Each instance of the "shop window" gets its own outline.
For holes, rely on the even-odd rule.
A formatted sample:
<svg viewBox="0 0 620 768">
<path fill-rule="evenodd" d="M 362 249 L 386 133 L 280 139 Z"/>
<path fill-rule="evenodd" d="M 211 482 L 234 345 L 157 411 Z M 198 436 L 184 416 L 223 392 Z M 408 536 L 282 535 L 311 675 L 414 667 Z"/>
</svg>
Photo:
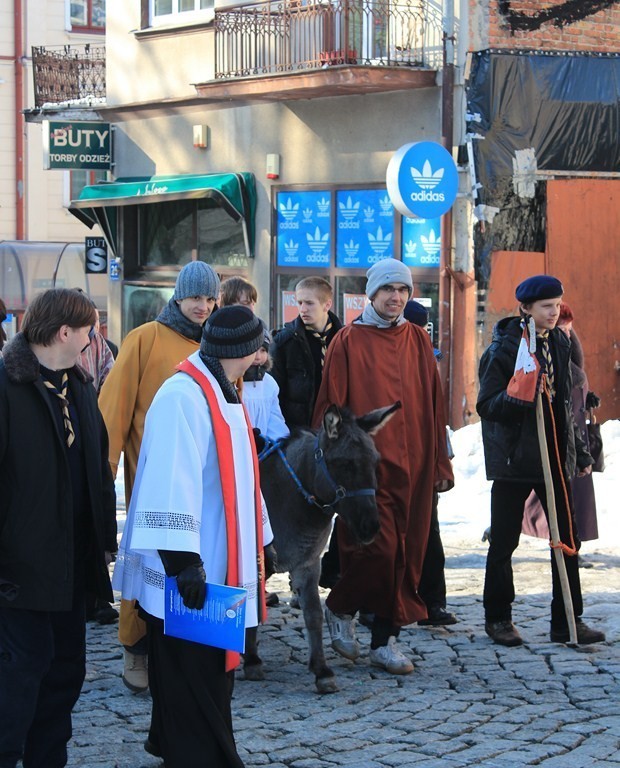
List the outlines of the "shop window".
<svg viewBox="0 0 620 768">
<path fill-rule="evenodd" d="M 105 31 L 106 19 L 105 0 L 68 0 L 69 4 L 70 26 L 71 31 L 82 31 L 102 33 Z"/>
<path fill-rule="evenodd" d="M 108 179 L 108 172 L 104 170 L 91 170 L 77 169 L 69 171 L 69 179 L 68 200 L 65 200 L 65 206 L 68 206 L 71 200 L 76 200 L 79 196 L 84 187 L 92 185 Z"/>
<path fill-rule="evenodd" d="M 141 206 L 139 216 L 140 268 L 154 268 L 168 266 L 182 266 L 193 259 L 198 259 L 219 267 L 248 268 L 248 260 L 242 223 L 234 221 L 225 211 L 208 199 L 160 203 Z"/>
<path fill-rule="evenodd" d="M 151 26 L 192 23 L 212 20 L 213 16 L 214 0 L 148 0 L 149 8 L 149 20 Z"/>
<path fill-rule="evenodd" d="M 294 287 L 301 278 L 312 274 L 326 277 L 334 287 L 334 311 L 346 324 L 362 314 L 365 303 L 366 270 L 374 263 L 388 257 L 400 259 L 411 268 L 414 284 L 414 297 L 426 298 L 436 336 L 436 325 L 440 243 L 440 220 L 405 219 L 394 208 L 383 184 L 334 187 L 279 188 L 274 190 L 273 237 L 275 299 L 270 320 L 273 326 L 278 327 L 297 315 Z"/>
<path fill-rule="evenodd" d="M 165 287 L 124 285 L 123 290 L 123 306 L 124 310 L 123 325 L 123 331 L 124 335 L 135 328 L 156 318 L 172 296 L 174 292 L 174 286 Z"/>
</svg>

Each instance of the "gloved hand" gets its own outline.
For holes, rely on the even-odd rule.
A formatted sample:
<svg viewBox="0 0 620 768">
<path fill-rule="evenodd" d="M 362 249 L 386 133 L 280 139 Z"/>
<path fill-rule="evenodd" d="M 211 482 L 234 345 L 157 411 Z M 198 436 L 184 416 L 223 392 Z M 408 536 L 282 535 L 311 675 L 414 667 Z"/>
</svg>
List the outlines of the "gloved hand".
<svg viewBox="0 0 620 768">
<path fill-rule="evenodd" d="M 266 442 L 264 437 L 261 433 L 260 429 L 255 427 L 252 431 L 253 431 L 254 439 L 257 453 L 261 454 L 261 451 L 265 448 Z"/>
<path fill-rule="evenodd" d="M 272 543 L 270 543 L 264 547 L 265 576 L 266 580 L 270 578 L 273 574 L 277 572 L 277 553 Z"/>
<path fill-rule="evenodd" d="M 586 394 L 585 405 L 585 409 L 594 409 L 599 408 L 601 403 L 601 399 L 594 392 L 590 391 Z"/>
<path fill-rule="evenodd" d="M 202 560 L 198 563 L 185 567 L 177 576 L 177 585 L 181 596 L 186 607 L 190 609 L 202 609 L 206 595 L 206 575 L 204 570 Z"/>
</svg>

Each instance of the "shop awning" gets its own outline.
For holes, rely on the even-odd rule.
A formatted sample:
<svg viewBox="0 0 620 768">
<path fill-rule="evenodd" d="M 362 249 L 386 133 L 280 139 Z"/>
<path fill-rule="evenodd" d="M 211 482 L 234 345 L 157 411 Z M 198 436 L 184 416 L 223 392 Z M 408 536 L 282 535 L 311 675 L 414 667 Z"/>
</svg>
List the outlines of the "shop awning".
<svg viewBox="0 0 620 768">
<path fill-rule="evenodd" d="M 77 200 L 71 201 L 69 211 L 91 229 L 96 223 L 100 225 L 109 244 L 117 251 L 117 213 L 120 206 L 154 204 L 174 201 L 207 198 L 226 211 L 233 220 L 244 222 L 248 240 L 250 255 L 253 251 L 254 233 L 254 220 L 256 201 L 255 181 L 252 173 L 218 174 L 122 178 L 112 182 L 103 182 L 85 187 Z"/>
</svg>

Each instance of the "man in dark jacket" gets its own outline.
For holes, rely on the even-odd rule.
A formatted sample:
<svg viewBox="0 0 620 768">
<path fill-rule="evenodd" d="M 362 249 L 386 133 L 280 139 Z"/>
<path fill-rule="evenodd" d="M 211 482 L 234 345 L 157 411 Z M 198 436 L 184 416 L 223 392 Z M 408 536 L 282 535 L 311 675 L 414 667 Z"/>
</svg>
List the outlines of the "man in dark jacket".
<svg viewBox="0 0 620 768">
<path fill-rule="evenodd" d="M 314 407 L 322 379 L 323 365 L 327 348 L 342 325 L 337 316 L 332 312 L 333 290 L 329 282 L 322 277 L 309 277 L 301 280 L 296 287 L 296 297 L 300 315 L 293 321 L 285 324 L 284 328 L 275 334 L 270 350 L 273 363 L 271 373 L 278 383 L 281 410 L 288 427 L 307 427 L 311 424 Z"/>
<path fill-rule="evenodd" d="M 496 643 L 507 646 L 521 645 L 523 641 L 512 621 L 512 603 L 515 597 L 511 562 L 512 553 L 518 547 L 525 502 L 532 489 L 536 491 L 547 513 L 547 501 L 536 421 L 535 403 L 525 404 L 508 395 L 507 388 L 513 377 L 525 321 L 532 317 L 536 330 L 536 355 L 549 385 L 551 403 L 543 396 L 547 444 L 551 465 L 561 541 L 569 546 L 573 534 L 575 550 L 579 548 L 569 480 L 577 473 L 591 472 L 592 459 L 574 426 L 571 403 L 570 341 L 556 326 L 563 290 L 561 282 L 552 276 L 538 275 L 527 279 L 516 288 L 516 297 L 520 304 L 521 317 L 506 317 L 495 326 L 492 342 L 481 358 L 479 374 L 480 383 L 477 410 L 481 418 L 487 477 L 492 482 L 490 544 L 487 559 L 484 593 L 485 631 Z M 605 641 L 604 633 L 590 628 L 580 619 L 583 609 L 577 554 L 564 554 L 577 628 L 578 642 L 584 644 Z M 551 642 L 568 642 L 569 634 L 558 570 L 552 552 Z"/>
<path fill-rule="evenodd" d="M 53 289 L 36 296 L 25 314 L 21 332 L 4 348 L 0 369 L 0 622 L 0 767 L 13 768 L 21 759 L 25 768 L 60 768 L 67 763 L 67 744 L 71 736 L 71 711 L 78 698 L 85 675 L 85 641 L 84 594 L 87 589 L 108 602 L 113 600 L 107 567 L 111 552 L 116 550 L 115 492 L 108 462 L 107 437 L 90 377 L 75 363 L 88 342 L 97 316 L 89 299 L 75 290 Z"/>
</svg>

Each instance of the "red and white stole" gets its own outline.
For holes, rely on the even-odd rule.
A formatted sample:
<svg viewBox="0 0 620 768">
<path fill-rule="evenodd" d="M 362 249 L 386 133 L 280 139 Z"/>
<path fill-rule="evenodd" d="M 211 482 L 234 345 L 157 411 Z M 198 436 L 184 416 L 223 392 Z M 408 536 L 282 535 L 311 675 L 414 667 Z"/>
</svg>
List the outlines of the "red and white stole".
<svg viewBox="0 0 620 768">
<path fill-rule="evenodd" d="M 201 388 L 210 408 L 220 473 L 224 506 L 227 541 L 227 566 L 226 585 L 239 587 L 239 562 L 237 500 L 233 448 L 230 428 L 221 411 L 215 391 L 207 376 L 187 359 L 175 368 L 187 374 L 195 380 Z M 258 602 L 259 621 L 264 622 L 267 615 L 265 596 L 265 573 L 263 543 L 262 505 L 260 489 L 259 464 L 252 429 L 245 406 L 242 405 L 252 454 L 255 507 L 256 541 L 257 546 Z M 226 672 L 236 668 L 240 661 L 240 653 L 226 650 Z"/>
</svg>

